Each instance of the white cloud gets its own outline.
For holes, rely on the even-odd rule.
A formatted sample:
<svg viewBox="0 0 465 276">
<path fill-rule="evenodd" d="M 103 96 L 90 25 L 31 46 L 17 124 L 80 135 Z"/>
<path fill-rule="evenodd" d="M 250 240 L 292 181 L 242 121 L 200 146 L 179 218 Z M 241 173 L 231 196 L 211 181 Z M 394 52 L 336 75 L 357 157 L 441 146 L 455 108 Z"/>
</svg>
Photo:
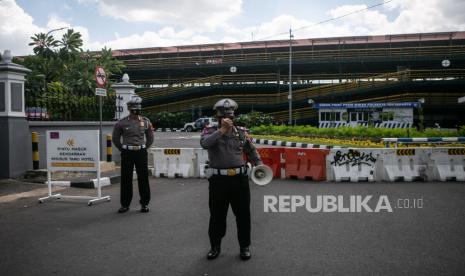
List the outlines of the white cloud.
<svg viewBox="0 0 465 276">
<path fill-rule="evenodd" d="M 131 1 L 123 0 L 101 0 L 99 3 L 99 10 L 102 15 L 124 20 L 130 22 L 152 22 L 192 29 L 201 32 L 206 30 L 213 31 L 219 27 L 224 25 L 228 20 L 241 12 L 242 0 L 198 0 L 194 1 L 190 0 L 159 0 L 155 1 L 149 0 L 135 0 Z M 78 0 L 87 2 L 88 0 Z"/>
<path fill-rule="evenodd" d="M 124 37 L 116 36 L 116 39 L 105 42 L 94 42 L 89 45 L 92 50 L 97 50 L 105 47 L 115 49 L 142 48 L 145 47 L 157 47 L 170 46 L 214 43 L 215 41 L 205 36 L 199 35 L 193 32 L 185 30 L 177 33 L 173 27 L 166 27 L 157 32 L 147 31 L 141 34 L 135 34 Z"/>
<path fill-rule="evenodd" d="M 100 41 L 91 38 L 88 28 L 73 25 L 56 15 L 50 15 L 46 26 L 39 26 L 34 23 L 34 19 L 12 0 L 0 0 L 0 50 L 11 49 L 13 54 L 20 55 L 32 53 L 32 48 L 27 45 L 34 34 L 62 27 L 72 28 L 81 33 L 85 49 L 98 50 L 105 46 L 116 49 L 202 44 L 210 43 L 248 41 L 260 39 L 288 39 L 289 26 L 293 29 L 295 38 L 304 38 L 409 33 L 465 30 L 465 0 L 395 0 L 375 9 L 357 13 L 323 24 L 318 24 L 305 18 L 297 18 L 292 15 L 280 15 L 258 25 L 239 28 L 234 25 L 233 17 L 241 12 L 242 0 L 201 0 L 197 1 L 181 0 L 159 0 L 155 1 L 143 0 L 133 1 L 111 0 L 76 0 L 83 5 L 99 5 L 101 12 L 108 16 L 130 21 L 148 21 L 160 23 L 161 29 L 122 36 L 115 31 L 115 38 L 108 41 Z M 364 5 L 343 5 L 327 11 L 328 18 L 334 18 L 368 7 Z M 53 33 L 59 39 L 64 31 Z"/>
<path fill-rule="evenodd" d="M 71 28 L 78 32 L 80 32 L 84 43 L 84 47 L 88 47 L 92 46 L 87 28 L 80 26 L 73 26 L 69 23 L 63 20 L 56 15 L 51 14 L 45 27 L 40 27 L 34 24 L 32 17 L 28 14 L 12 0 L 1 0 L 0 3 L 0 51 L 7 49 L 11 50 L 13 55 L 21 55 L 32 54 L 32 46 L 27 46 L 31 41 L 31 37 L 40 32 L 45 33 L 52 30 L 64 27 Z M 67 30 L 62 30 L 51 33 L 58 40 Z"/>
<path fill-rule="evenodd" d="M 43 30 L 33 23 L 33 18 L 25 12 L 22 8 L 17 5 L 14 0 L 2 0 L 0 3 L 0 47 L 2 52 L 6 49 L 11 50 L 13 55 L 20 55 L 31 52 L 31 49 L 28 45 L 31 36 L 35 33 L 42 31 Z"/>
<path fill-rule="evenodd" d="M 462 0 L 397 0 L 387 4 L 387 8 L 391 10 L 397 10 L 399 13 L 395 20 L 390 22 L 388 31 L 397 33 L 400 32 L 404 33 L 409 32 L 433 32 L 444 31 L 465 30 L 465 2 Z"/>
<path fill-rule="evenodd" d="M 294 38 L 301 38 L 331 37 L 344 36 L 371 35 L 430 32 L 453 31 L 465 31 L 465 1 L 461 0 L 397 0 L 388 3 L 382 8 L 371 9 L 360 12 L 355 12 L 367 8 L 367 5 L 345 5 L 337 7 L 328 11 L 329 18 L 345 17 L 322 24 L 296 18 L 291 15 L 281 15 L 268 22 L 263 23 L 258 26 L 240 29 L 230 28 L 226 32 L 225 40 L 232 41 L 235 37 L 241 40 L 251 40 L 250 32 L 254 32 L 254 37 L 264 39 L 287 39 L 289 26 L 294 30 Z M 394 14 L 390 19 L 388 13 Z M 355 14 L 343 16 L 351 13 Z"/>
<path fill-rule="evenodd" d="M 52 14 L 49 18 L 46 27 L 47 30 L 52 30 L 61 28 L 65 27 L 71 29 L 72 29 L 76 32 L 79 32 L 83 41 L 83 48 L 90 48 L 92 45 L 90 38 L 89 32 L 87 28 L 80 26 L 74 26 L 62 19 L 56 15 Z M 54 39 L 60 40 L 62 36 L 66 31 L 67 33 L 67 29 L 63 29 L 65 30 L 60 30 L 52 33 L 52 35 L 56 38 Z"/>
</svg>

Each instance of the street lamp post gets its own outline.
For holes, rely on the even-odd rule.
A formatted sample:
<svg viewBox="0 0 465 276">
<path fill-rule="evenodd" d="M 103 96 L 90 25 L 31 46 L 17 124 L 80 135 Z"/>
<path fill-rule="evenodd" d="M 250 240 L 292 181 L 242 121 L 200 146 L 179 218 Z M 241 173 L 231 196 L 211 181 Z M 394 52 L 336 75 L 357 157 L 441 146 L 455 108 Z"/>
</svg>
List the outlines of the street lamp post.
<svg viewBox="0 0 465 276">
<path fill-rule="evenodd" d="M 308 99 L 307 102 L 309 104 L 310 108 L 313 108 L 315 101 L 312 99 Z"/>
<path fill-rule="evenodd" d="M 68 27 L 63 27 L 59 28 L 53 29 L 49 31 L 45 34 L 45 35 L 44 39 L 43 44 L 44 49 L 48 49 L 48 47 L 46 41 L 49 35 L 52 33 L 56 31 L 59 31 L 64 29 L 68 29 Z"/>
<path fill-rule="evenodd" d="M 288 97 L 289 103 L 289 120 L 288 124 L 291 125 L 292 125 L 292 40 L 293 36 L 292 33 L 292 29 L 289 29 L 289 93 Z"/>
<path fill-rule="evenodd" d="M 423 98 L 418 99 L 418 101 L 419 106 L 418 108 L 419 114 L 419 121 L 420 119 L 419 127 L 419 131 L 424 131 L 424 123 L 423 106 L 421 106 L 425 103 L 425 99 Z"/>
<path fill-rule="evenodd" d="M 47 36 L 53 32 L 65 29 L 69 28 L 67 27 L 63 27 L 59 28 L 53 29 L 48 32 L 47 33 L 45 36 L 45 37 L 49 37 Z"/>
</svg>

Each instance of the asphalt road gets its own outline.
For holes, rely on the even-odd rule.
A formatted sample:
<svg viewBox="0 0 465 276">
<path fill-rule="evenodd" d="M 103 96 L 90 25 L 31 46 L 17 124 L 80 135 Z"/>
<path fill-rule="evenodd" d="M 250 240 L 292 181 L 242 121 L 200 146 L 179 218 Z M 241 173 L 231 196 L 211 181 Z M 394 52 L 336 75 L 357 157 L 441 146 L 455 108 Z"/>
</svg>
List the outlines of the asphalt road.
<svg viewBox="0 0 465 276">
<path fill-rule="evenodd" d="M 164 147 L 181 148 L 200 148 L 200 138 L 201 132 L 154 132 L 154 142 L 152 146 L 157 147 L 161 147 L 166 148 Z"/>
<path fill-rule="evenodd" d="M 200 148 L 200 138 L 201 132 L 154 132 L 154 140 L 153 147 L 157 147 L 168 148 L 168 147 L 175 148 Z M 273 147 L 269 145 L 261 145 L 257 144 L 256 147 Z"/>
<path fill-rule="evenodd" d="M 465 237 L 465 185 L 461 183 L 380 183 L 373 184 L 357 183 L 321 183 L 293 180 L 275 180 L 266 187 L 252 185 L 252 259 L 247 262 L 239 261 L 234 216 L 229 211 L 228 232 L 223 242 L 223 252 L 218 259 L 211 261 L 204 259 L 209 247 L 207 231 L 208 221 L 208 187 L 205 179 L 157 179 L 151 178 L 152 195 L 151 210 L 148 214 L 138 213 L 137 192 L 129 213 L 116 214 L 119 204 L 119 184 L 104 188 L 103 194 L 112 196 L 112 201 L 87 208 L 85 203 L 61 201 L 37 204 L 38 195 L 15 199 L 0 204 L 0 275 L 290 275 L 464 275 Z M 344 200 L 357 195 L 372 195 L 375 199 L 385 194 L 391 203 L 393 211 L 349 213 L 329 212 L 311 213 L 299 207 L 296 212 L 276 213 L 264 211 L 264 197 L 280 195 L 315 196 L 324 195 L 344 196 Z M 421 198 L 423 202 L 422 208 L 397 209 L 396 203 L 408 199 L 411 204 Z M 93 190 L 71 188 L 61 192 L 65 194 L 94 194 Z"/>
<path fill-rule="evenodd" d="M 207 231 L 208 223 L 208 185 L 205 179 L 151 179 L 152 200 L 149 214 L 139 213 L 137 186 L 130 212 L 123 214 L 116 214 L 119 207 L 119 184 L 105 187 L 102 194 L 112 196 L 112 201 L 89 207 L 83 202 L 55 201 L 39 205 L 36 200 L 47 192 L 44 185 L 0 181 L 0 275 L 235 275 L 465 275 L 465 183 L 336 183 L 289 180 L 276 180 L 264 187 L 251 185 L 252 204 L 252 259 L 246 263 L 239 259 L 234 216 L 230 210 L 228 220 L 228 231 L 224 240 L 220 257 L 213 261 L 207 261 L 205 256 L 209 248 Z M 393 211 L 367 212 L 362 208 L 363 212 L 310 212 L 299 206 L 295 212 L 264 212 L 265 201 L 279 196 L 311 197 L 313 208 L 318 198 L 343 198 L 346 209 L 351 198 L 372 196 L 369 206 L 372 210 L 380 198 L 387 199 Z M 199 147 L 200 133 L 156 133 L 155 147 Z M 96 195 L 94 190 L 67 188 L 59 192 L 69 195 Z M 282 197 L 282 211 L 288 211 L 286 198 Z"/>
</svg>

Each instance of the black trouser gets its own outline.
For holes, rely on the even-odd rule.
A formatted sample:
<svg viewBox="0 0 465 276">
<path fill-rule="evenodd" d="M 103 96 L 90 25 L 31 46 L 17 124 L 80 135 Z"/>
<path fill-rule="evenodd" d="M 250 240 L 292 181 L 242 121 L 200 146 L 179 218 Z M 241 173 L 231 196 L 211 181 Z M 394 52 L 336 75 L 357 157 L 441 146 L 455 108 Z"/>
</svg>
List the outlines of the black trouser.
<svg viewBox="0 0 465 276">
<path fill-rule="evenodd" d="M 136 150 L 138 151 L 124 150 L 124 148 L 121 152 L 121 193 L 120 198 L 121 206 L 128 207 L 131 202 L 133 194 L 133 170 L 135 165 L 136 169 L 138 184 L 140 199 L 140 205 L 148 205 L 150 198 L 150 190 L 148 176 L 147 151 L 146 149 Z"/>
<path fill-rule="evenodd" d="M 226 232 L 226 221 L 229 205 L 230 204 L 236 219 L 238 238 L 240 247 L 248 247 L 250 243 L 251 222 L 250 221 L 250 193 L 248 176 L 246 175 L 229 176 L 213 175 L 209 180 L 209 207 L 210 211 L 209 232 L 208 230 L 211 246 L 219 246 Z"/>
</svg>

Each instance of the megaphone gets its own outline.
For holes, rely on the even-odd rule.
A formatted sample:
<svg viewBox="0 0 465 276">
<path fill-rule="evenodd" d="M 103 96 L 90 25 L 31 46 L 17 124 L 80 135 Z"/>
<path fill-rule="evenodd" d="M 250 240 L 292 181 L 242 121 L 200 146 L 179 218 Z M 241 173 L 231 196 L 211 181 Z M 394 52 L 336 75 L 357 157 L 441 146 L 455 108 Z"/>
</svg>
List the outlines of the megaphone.
<svg viewBox="0 0 465 276">
<path fill-rule="evenodd" d="M 269 184 L 272 180 L 273 178 L 273 174 L 272 170 L 269 166 L 265 165 L 258 165 L 253 168 L 251 172 L 251 180 L 256 184 L 261 186 Z"/>
</svg>

